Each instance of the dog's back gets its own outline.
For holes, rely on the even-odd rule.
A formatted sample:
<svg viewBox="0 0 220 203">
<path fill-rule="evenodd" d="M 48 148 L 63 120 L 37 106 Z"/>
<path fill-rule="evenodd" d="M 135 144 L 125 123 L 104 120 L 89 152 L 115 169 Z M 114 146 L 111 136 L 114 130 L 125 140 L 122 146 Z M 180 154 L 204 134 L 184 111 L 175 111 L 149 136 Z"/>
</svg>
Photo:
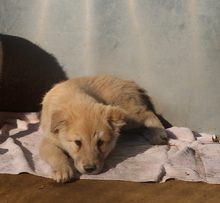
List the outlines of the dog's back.
<svg viewBox="0 0 220 203">
<path fill-rule="evenodd" d="M 59 100 L 64 100 L 66 97 L 71 103 L 76 103 L 80 104 L 87 100 L 87 104 L 90 99 L 95 99 L 96 102 L 101 103 L 105 105 L 118 106 L 127 111 L 129 115 L 128 125 L 122 129 L 133 127 L 139 127 L 143 120 L 143 115 L 145 111 L 152 111 L 159 119 L 165 128 L 173 126 L 168 122 L 160 115 L 156 113 L 154 106 L 149 97 L 144 89 L 129 80 L 123 80 L 111 75 L 97 75 L 95 76 L 89 76 L 71 79 L 61 84 L 59 84 L 48 94 L 56 95 L 53 100 L 52 97 L 49 102 L 60 103 L 67 105 L 68 101 L 64 101 L 60 102 Z M 56 91 L 56 94 L 52 93 Z M 58 106 L 58 104 L 55 105 Z"/>
</svg>

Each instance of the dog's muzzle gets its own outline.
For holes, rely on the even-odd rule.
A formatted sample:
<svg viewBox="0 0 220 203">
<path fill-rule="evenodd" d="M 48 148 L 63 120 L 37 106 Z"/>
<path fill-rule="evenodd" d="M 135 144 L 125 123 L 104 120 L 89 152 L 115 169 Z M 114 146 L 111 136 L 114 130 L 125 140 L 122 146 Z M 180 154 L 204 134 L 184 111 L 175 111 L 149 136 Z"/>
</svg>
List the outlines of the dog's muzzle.
<svg viewBox="0 0 220 203">
<path fill-rule="evenodd" d="M 95 164 L 89 164 L 84 166 L 83 165 L 83 170 L 84 168 L 85 172 L 89 174 L 95 171 L 97 168 Z"/>
</svg>

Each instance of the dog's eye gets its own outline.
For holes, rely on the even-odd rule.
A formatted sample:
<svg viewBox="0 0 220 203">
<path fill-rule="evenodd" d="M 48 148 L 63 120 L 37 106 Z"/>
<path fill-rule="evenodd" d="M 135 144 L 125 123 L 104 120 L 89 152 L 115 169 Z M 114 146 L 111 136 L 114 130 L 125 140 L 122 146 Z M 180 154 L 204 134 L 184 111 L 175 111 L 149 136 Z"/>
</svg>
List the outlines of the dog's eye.
<svg viewBox="0 0 220 203">
<path fill-rule="evenodd" d="M 104 144 L 104 141 L 100 140 L 99 139 L 97 144 L 99 148 L 100 147 Z"/>
<path fill-rule="evenodd" d="M 80 140 L 75 140 L 75 144 L 80 147 L 81 147 L 82 143 Z"/>
</svg>

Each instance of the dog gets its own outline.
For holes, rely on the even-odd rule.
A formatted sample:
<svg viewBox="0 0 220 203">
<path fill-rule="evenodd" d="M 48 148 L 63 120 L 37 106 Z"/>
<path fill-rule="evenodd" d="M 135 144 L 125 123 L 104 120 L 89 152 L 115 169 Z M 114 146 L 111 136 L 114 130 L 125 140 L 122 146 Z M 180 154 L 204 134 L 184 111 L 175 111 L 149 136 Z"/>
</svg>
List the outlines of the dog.
<svg viewBox="0 0 220 203">
<path fill-rule="evenodd" d="M 11 112 L 37 112 L 41 110 L 41 104 L 43 97 L 48 90 L 55 84 L 68 79 L 67 75 L 54 56 L 48 53 L 40 47 L 25 39 L 20 37 L 8 35 L 0 34 L 0 104 L 0 128 L 9 119 L 13 117 Z M 19 115 L 18 119 L 27 120 L 27 118 L 20 115 L 19 113 L 15 115 Z"/>
<path fill-rule="evenodd" d="M 66 182 L 71 180 L 74 176 L 73 172 L 68 159 L 69 155 L 74 160 L 74 164 L 77 170 L 83 174 L 97 174 L 102 170 L 105 158 L 107 157 L 114 147 L 121 130 L 127 130 L 145 126 L 148 128 L 152 135 L 151 143 L 160 145 L 167 143 L 167 135 L 164 127 L 159 118 L 149 97 L 144 90 L 134 83 L 127 80 L 123 80 L 111 75 L 99 75 L 76 78 L 65 81 L 54 86 L 45 96 L 42 103 L 42 109 L 41 126 L 44 131 L 40 148 L 40 155 L 52 168 L 52 178 L 58 182 Z"/>
</svg>

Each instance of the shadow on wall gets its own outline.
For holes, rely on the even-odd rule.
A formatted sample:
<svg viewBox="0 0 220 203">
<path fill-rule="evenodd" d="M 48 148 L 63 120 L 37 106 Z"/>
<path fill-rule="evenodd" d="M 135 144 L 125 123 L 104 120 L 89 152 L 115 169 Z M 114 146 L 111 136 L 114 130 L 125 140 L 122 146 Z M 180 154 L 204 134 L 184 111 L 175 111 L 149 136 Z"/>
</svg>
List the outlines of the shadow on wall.
<svg viewBox="0 0 220 203">
<path fill-rule="evenodd" d="M 65 72 L 59 64 L 54 56 L 48 53 L 36 45 L 25 39 L 19 37 L 0 34 L 0 59 L 3 59 L 0 62 L 0 111 L 15 112 L 37 112 L 41 110 L 41 103 L 42 99 L 45 94 L 53 85 L 57 83 L 68 79 Z"/>
</svg>

